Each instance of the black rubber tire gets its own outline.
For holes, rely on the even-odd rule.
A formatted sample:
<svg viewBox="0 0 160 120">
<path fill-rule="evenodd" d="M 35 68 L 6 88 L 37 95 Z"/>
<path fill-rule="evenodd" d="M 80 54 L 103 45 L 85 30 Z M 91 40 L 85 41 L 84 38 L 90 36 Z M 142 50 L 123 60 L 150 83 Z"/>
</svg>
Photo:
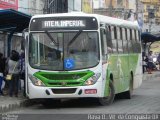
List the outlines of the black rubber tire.
<svg viewBox="0 0 160 120">
<path fill-rule="evenodd" d="M 124 93 L 123 95 L 125 99 L 131 99 L 133 94 L 133 78 L 132 75 L 130 79 L 129 90 L 125 92 Z"/>
<path fill-rule="evenodd" d="M 109 84 L 110 95 L 106 97 L 100 98 L 98 98 L 98 101 L 100 105 L 104 106 L 105 105 L 109 105 L 113 103 L 115 96 L 115 91 L 114 86 L 112 81 L 110 79 Z"/>
</svg>

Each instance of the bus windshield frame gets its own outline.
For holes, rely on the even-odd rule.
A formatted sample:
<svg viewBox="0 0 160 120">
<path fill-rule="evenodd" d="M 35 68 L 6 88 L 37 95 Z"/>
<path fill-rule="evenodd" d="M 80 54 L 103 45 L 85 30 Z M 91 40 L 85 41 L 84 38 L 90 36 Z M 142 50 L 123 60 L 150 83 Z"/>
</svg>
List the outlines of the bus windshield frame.
<svg viewBox="0 0 160 120">
<path fill-rule="evenodd" d="M 68 71 L 86 69 L 94 67 L 98 65 L 100 61 L 99 37 L 98 32 L 98 31 L 94 30 L 90 31 L 75 30 L 77 31 L 52 31 L 34 32 L 30 32 L 29 37 L 29 63 L 32 68 L 44 70 L 59 71 Z"/>
</svg>

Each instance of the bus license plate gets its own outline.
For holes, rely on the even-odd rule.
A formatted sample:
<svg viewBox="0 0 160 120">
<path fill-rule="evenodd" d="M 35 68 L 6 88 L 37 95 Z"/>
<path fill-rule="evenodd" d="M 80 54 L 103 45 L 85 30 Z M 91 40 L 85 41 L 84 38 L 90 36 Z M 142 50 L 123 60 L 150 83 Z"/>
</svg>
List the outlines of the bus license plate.
<svg viewBox="0 0 160 120">
<path fill-rule="evenodd" d="M 85 89 L 85 94 L 96 94 L 97 93 L 97 89 Z"/>
</svg>

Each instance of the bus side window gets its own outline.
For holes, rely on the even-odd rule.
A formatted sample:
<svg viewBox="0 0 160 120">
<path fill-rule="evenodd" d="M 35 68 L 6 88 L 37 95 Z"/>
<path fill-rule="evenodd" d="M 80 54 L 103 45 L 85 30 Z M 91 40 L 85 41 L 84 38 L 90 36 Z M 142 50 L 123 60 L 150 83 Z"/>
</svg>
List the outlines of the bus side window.
<svg viewBox="0 0 160 120">
<path fill-rule="evenodd" d="M 102 58 L 104 63 L 105 61 L 106 63 L 107 58 L 106 54 L 107 56 L 107 47 L 106 43 L 107 45 L 106 34 L 106 30 L 102 28 L 101 27 L 100 33 L 101 31 L 101 46 L 102 54 L 103 58 Z"/>
<path fill-rule="evenodd" d="M 137 43 L 135 34 L 135 30 L 133 28 L 132 31 L 132 41 L 133 49 L 134 53 L 137 53 Z"/>
<path fill-rule="evenodd" d="M 135 32 L 136 32 L 136 36 L 137 46 L 137 52 L 140 53 L 141 51 L 140 38 L 140 33 L 137 29 Z"/>
<path fill-rule="evenodd" d="M 128 43 L 128 47 L 129 53 L 133 53 L 132 42 L 131 41 L 131 37 L 130 32 L 131 34 L 130 29 L 127 29 L 127 33 Z"/>
<path fill-rule="evenodd" d="M 130 32 L 130 38 L 132 49 L 131 50 L 134 54 L 135 52 L 134 43 L 135 39 L 134 41 L 133 37 L 134 36 L 132 32 L 134 30 L 130 29 L 129 28 Z"/>
<path fill-rule="evenodd" d="M 106 32 L 107 46 L 107 52 L 109 53 L 113 53 L 112 47 L 113 47 L 111 36 L 111 27 L 110 26 L 106 26 Z"/>
<path fill-rule="evenodd" d="M 126 28 L 122 28 L 122 32 L 123 40 L 123 49 L 124 53 L 128 53 L 128 47 L 127 34 L 127 29 Z"/>
<path fill-rule="evenodd" d="M 120 27 L 117 27 L 117 37 L 118 47 L 118 51 L 119 53 L 123 53 L 122 38 L 121 37 L 121 31 Z"/>
<path fill-rule="evenodd" d="M 111 29 L 111 33 L 113 46 L 113 53 L 117 53 L 118 52 L 117 49 L 117 31 L 115 26 L 112 26 Z"/>
</svg>

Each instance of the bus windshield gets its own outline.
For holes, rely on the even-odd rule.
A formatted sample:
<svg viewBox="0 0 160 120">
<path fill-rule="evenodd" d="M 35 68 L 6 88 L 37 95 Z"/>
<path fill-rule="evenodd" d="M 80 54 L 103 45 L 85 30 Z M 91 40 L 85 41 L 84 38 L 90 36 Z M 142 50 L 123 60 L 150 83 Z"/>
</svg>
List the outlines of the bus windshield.
<svg viewBox="0 0 160 120">
<path fill-rule="evenodd" d="M 67 32 L 52 32 L 44 31 L 46 32 L 36 33 L 30 33 L 29 50 L 29 62 L 31 66 L 32 67 L 37 69 L 50 70 L 60 71 L 65 70 L 75 70 L 89 68 L 96 66 L 99 62 L 99 56 L 100 56 L 99 52 L 98 33 L 96 32 L 83 31 Z"/>
</svg>

